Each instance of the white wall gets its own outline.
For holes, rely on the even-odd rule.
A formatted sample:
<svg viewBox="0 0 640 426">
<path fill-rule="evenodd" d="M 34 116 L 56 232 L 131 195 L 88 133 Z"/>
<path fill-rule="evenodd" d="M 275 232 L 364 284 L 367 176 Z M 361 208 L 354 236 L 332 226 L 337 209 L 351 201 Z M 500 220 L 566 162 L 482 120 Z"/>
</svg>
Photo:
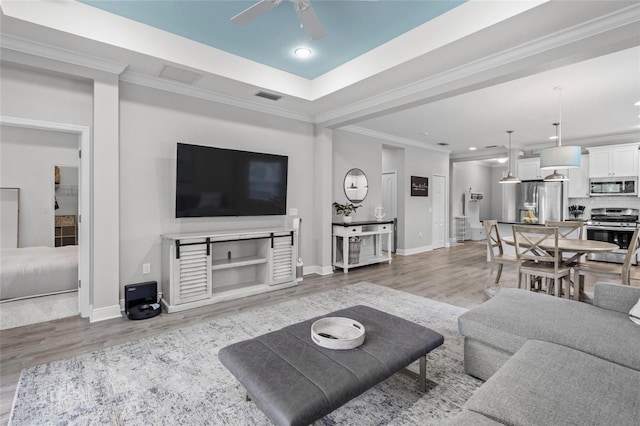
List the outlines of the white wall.
<svg viewBox="0 0 640 426">
<path fill-rule="evenodd" d="M 54 166 L 62 164 L 69 165 L 78 165 L 78 136 L 62 133 L 3 126 L 0 129 L 0 187 L 20 187 L 19 247 L 54 246 L 54 214 L 61 214 L 58 210 L 54 210 Z"/>
<path fill-rule="evenodd" d="M 433 208 L 431 192 L 428 197 L 410 196 L 410 176 L 428 177 L 431 185 L 433 175 L 440 175 L 446 177 L 445 188 L 450 189 L 449 154 L 411 147 L 407 147 L 404 151 L 404 168 L 398 180 L 399 193 L 403 199 L 404 209 L 404 223 L 398 225 L 400 234 L 404 245 L 397 244 L 407 253 L 432 249 L 432 244 Z M 447 211 L 445 218 L 450 216 L 448 205 L 448 200 L 444 200 Z M 445 229 L 445 236 L 450 232 Z"/>
<path fill-rule="evenodd" d="M 451 191 L 453 216 L 462 216 L 463 210 L 468 217 L 466 221 L 466 235 L 470 235 L 470 226 L 479 226 L 480 222 L 483 220 L 492 218 L 492 204 L 491 200 L 492 192 L 492 167 L 488 166 L 477 161 L 467 161 L 465 162 L 456 162 L 452 164 L 452 180 Z M 469 202 L 469 192 L 470 188 L 474 192 L 479 192 L 484 194 L 484 199 L 473 202 Z M 474 216 L 478 218 L 478 223 L 472 223 Z"/>
<path fill-rule="evenodd" d="M 254 151 L 289 156 L 287 208 L 297 208 L 305 230 L 313 230 L 313 162 L 314 138 L 312 124 L 276 117 L 126 83 L 121 83 L 120 122 L 120 276 L 121 286 L 143 280 L 161 280 L 161 234 L 242 228 L 247 227 L 279 225 L 284 224 L 284 217 L 238 218 L 175 218 L 175 178 L 176 146 L 178 142 Z M 312 232 L 303 232 L 304 265 L 314 265 L 316 261 Z M 151 263 L 151 274 L 142 276 L 142 263 Z"/>
<path fill-rule="evenodd" d="M 491 205 L 490 218 L 493 219 L 502 220 L 502 205 L 504 184 L 500 184 L 499 181 L 502 177 L 506 175 L 508 171 L 506 166 L 498 166 L 492 167 L 491 182 L 491 192 L 489 201 Z"/>
<path fill-rule="evenodd" d="M 397 246 L 399 254 L 408 254 L 431 249 L 432 240 L 432 197 L 411 197 L 409 185 L 411 176 L 420 176 L 432 178 L 433 174 L 445 176 L 449 185 L 449 159 L 448 154 L 419 148 L 405 147 L 392 154 L 386 147 L 389 143 L 383 140 L 346 131 L 336 130 L 334 134 L 334 181 L 333 186 L 334 200 L 340 202 L 346 201 L 342 185 L 345 174 L 350 169 L 356 167 L 362 169 L 369 177 L 369 193 L 363 203 L 363 207 L 354 216 L 354 220 L 374 220 L 373 209 L 382 202 L 381 185 L 381 175 L 383 170 L 398 169 L 398 227 Z"/>
<path fill-rule="evenodd" d="M 29 69 L 2 64 L 0 68 L 0 85 L 2 89 L 1 115 L 25 118 L 30 118 L 45 121 L 91 126 L 93 112 L 92 99 L 92 83 L 88 80 L 78 79 L 33 71 Z"/>
<path fill-rule="evenodd" d="M 346 204 L 347 200 L 344 190 L 344 179 L 349 170 L 353 168 L 359 168 L 367 176 L 368 184 L 368 192 L 364 200 L 360 203 L 354 203 L 361 206 L 352 216 L 354 221 L 369 220 L 374 220 L 374 210 L 376 206 L 382 203 L 381 183 L 382 161 L 382 144 L 378 141 L 373 140 L 369 137 L 340 130 L 335 130 L 333 140 L 333 201 Z M 342 217 L 335 216 L 335 209 L 333 209 L 334 220 L 342 222 Z"/>
</svg>

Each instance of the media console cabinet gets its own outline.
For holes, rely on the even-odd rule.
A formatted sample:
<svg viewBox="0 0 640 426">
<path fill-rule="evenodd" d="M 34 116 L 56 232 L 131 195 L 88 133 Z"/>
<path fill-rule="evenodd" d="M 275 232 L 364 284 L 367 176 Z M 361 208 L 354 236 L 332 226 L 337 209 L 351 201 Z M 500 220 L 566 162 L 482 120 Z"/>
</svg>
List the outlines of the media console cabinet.
<svg viewBox="0 0 640 426">
<path fill-rule="evenodd" d="M 246 230 L 204 233 L 172 234 L 162 235 L 162 304 L 169 313 L 272 291 L 297 285 L 296 274 L 297 248 L 297 235 L 293 228 L 262 228 Z"/>
</svg>

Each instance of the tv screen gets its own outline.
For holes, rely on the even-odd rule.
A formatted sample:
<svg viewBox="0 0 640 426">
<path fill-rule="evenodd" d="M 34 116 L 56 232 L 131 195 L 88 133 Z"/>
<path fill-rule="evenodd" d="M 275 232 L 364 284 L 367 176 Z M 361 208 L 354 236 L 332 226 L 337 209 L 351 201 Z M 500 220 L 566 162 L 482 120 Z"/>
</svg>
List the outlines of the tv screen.
<svg viewBox="0 0 640 426">
<path fill-rule="evenodd" d="M 243 216 L 280 215 L 286 214 L 288 157 L 284 156 L 219 148 L 177 143 L 176 195 L 176 218 L 193 217 Z"/>
</svg>

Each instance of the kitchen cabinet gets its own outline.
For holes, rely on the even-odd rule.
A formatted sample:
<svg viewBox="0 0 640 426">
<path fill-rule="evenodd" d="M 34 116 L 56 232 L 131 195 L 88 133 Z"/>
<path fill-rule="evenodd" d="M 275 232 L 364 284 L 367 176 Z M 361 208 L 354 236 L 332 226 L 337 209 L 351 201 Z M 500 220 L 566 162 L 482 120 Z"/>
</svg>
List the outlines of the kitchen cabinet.
<svg viewBox="0 0 640 426">
<path fill-rule="evenodd" d="M 626 144 L 622 145 L 613 145 L 602 147 L 595 147 L 587 148 L 589 152 L 589 178 L 610 177 L 637 177 L 639 173 L 639 157 L 638 148 L 640 144 Z"/>
<path fill-rule="evenodd" d="M 544 179 L 544 177 L 552 174 L 554 170 L 544 170 L 540 169 L 540 161 L 538 157 L 536 158 L 530 158 L 518 160 L 517 165 L 517 177 L 524 181 L 529 180 L 539 180 Z M 567 173 L 566 169 L 558 169 L 559 173 L 566 175 Z"/>
<path fill-rule="evenodd" d="M 517 161 L 517 172 L 516 176 L 522 180 L 537 180 L 543 178 L 543 172 L 539 166 L 539 158 L 528 158 L 526 159 L 521 159 Z"/>
<path fill-rule="evenodd" d="M 589 155 L 581 155 L 581 166 L 577 168 L 568 169 L 568 175 L 569 181 L 567 182 L 568 198 L 580 198 L 589 197 Z"/>
</svg>

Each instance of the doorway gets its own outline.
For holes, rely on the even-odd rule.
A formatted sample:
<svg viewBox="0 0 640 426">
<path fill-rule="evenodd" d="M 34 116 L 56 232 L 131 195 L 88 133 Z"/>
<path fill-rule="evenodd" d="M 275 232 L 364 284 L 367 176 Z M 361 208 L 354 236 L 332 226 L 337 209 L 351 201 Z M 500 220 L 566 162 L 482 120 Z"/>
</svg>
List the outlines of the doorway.
<svg viewBox="0 0 640 426">
<path fill-rule="evenodd" d="M 382 205 L 384 209 L 386 219 L 394 221 L 393 246 L 392 248 L 387 247 L 387 240 L 383 238 L 382 245 L 382 250 L 387 251 L 391 250 L 391 252 L 395 253 L 397 245 L 397 171 L 386 171 L 382 173 Z"/>
<path fill-rule="evenodd" d="M 70 134 L 77 138 L 79 151 L 80 161 L 78 172 L 78 219 L 77 228 L 78 256 L 78 289 L 77 304 L 81 318 L 89 317 L 91 308 L 90 302 L 91 298 L 90 243 L 91 216 L 90 203 L 90 197 L 82 195 L 88 194 L 91 186 L 91 176 L 90 161 L 91 157 L 90 134 L 90 127 L 64 123 L 60 123 L 6 116 L 0 116 L 0 125 L 15 128 L 31 129 L 45 131 L 57 132 Z"/>
<path fill-rule="evenodd" d="M 441 248 L 445 247 L 446 227 L 446 176 L 432 175 L 433 189 L 433 202 L 432 206 L 433 210 L 433 214 L 432 243 L 433 249 Z"/>
</svg>

